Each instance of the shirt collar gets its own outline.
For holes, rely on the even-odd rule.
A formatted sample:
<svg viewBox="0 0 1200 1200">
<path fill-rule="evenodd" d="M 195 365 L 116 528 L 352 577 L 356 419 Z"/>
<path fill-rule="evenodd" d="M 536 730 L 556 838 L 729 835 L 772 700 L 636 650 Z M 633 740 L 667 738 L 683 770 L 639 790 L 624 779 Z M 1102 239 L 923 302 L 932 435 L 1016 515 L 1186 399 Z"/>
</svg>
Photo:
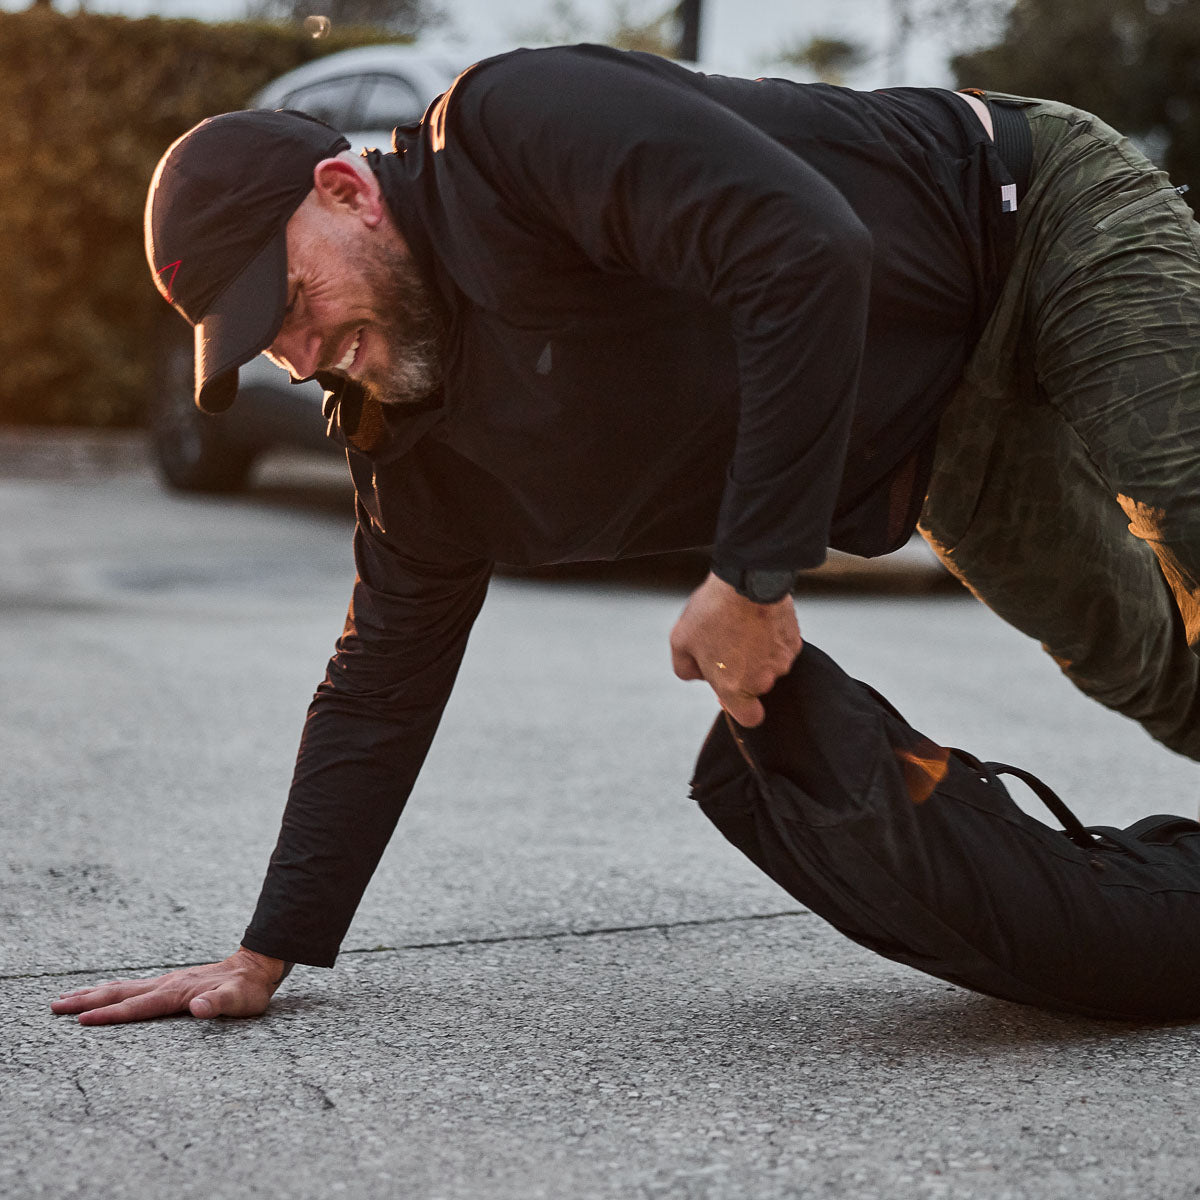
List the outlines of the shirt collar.
<svg viewBox="0 0 1200 1200">
<path fill-rule="evenodd" d="M 375 463 L 394 461 L 410 451 L 420 439 L 444 421 L 443 397 L 440 392 L 426 401 L 381 406 L 382 427 L 372 427 L 364 418 L 364 389 L 355 381 L 328 373 L 318 373 L 317 380 L 325 389 L 322 410 L 328 436 L 348 450 L 365 454 Z"/>
</svg>

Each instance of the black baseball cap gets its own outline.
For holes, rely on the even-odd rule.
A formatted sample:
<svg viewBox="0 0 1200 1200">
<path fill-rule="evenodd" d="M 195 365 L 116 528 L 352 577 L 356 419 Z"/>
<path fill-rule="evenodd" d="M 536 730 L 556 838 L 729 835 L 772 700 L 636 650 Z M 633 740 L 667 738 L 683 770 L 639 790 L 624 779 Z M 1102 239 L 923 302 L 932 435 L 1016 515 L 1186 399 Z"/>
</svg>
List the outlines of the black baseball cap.
<svg viewBox="0 0 1200 1200">
<path fill-rule="evenodd" d="M 313 170 L 318 162 L 351 148 L 347 138 L 320 120 L 292 110 L 249 110 L 219 115 L 201 122 L 173 143 L 160 160 L 150 185 L 145 212 L 145 243 L 148 262 L 158 290 L 195 327 L 195 402 L 204 411 L 215 414 L 231 407 L 237 391 L 237 369 L 270 346 L 283 323 L 287 301 L 286 224 L 313 187 Z"/>
</svg>

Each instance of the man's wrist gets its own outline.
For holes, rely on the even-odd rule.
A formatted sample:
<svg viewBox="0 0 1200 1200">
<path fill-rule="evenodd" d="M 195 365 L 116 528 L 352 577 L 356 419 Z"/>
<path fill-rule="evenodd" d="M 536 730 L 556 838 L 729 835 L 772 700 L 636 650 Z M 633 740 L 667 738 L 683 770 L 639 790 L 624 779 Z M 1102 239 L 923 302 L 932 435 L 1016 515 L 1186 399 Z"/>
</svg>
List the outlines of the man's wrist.
<svg viewBox="0 0 1200 1200">
<path fill-rule="evenodd" d="M 259 970 L 265 973 L 271 986 L 276 989 L 290 974 L 295 964 L 290 962 L 250 950 L 243 946 L 238 946 L 237 955 L 250 961 Z"/>
<path fill-rule="evenodd" d="M 715 576 L 735 589 L 739 595 L 756 603 L 765 604 L 775 603 L 792 593 L 800 571 L 786 569 L 750 567 L 746 568 L 736 568 L 714 561 L 709 568 Z"/>
</svg>

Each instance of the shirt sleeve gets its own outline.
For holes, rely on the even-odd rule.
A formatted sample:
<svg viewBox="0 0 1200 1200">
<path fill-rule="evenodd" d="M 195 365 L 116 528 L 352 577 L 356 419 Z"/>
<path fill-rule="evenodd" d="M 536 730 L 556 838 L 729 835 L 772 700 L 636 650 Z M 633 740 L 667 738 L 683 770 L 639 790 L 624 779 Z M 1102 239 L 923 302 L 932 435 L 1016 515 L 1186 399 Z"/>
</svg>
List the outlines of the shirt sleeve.
<svg viewBox="0 0 1200 1200">
<path fill-rule="evenodd" d="M 698 294 L 728 312 L 737 349 L 740 415 L 714 540 L 714 561 L 733 571 L 749 567 L 796 569 L 823 561 L 854 413 L 866 329 L 872 253 L 871 237 L 845 198 L 819 172 L 746 120 L 709 97 L 688 72 L 645 56 L 627 55 L 591 46 L 513 54 L 467 73 L 435 113 L 434 142 L 453 155 L 456 136 L 488 158 L 521 219 L 547 222 L 602 271 L 637 274 L 654 284 Z"/>
<path fill-rule="evenodd" d="M 427 753 L 457 674 L 470 630 L 486 593 L 491 565 L 475 560 L 443 564 L 420 563 L 405 557 L 376 534 L 360 506 L 355 542 L 357 576 L 344 631 L 309 709 L 282 826 L 253 918 L 241 942 L 248 949 L 292 962 L 331 967 L 368 882 L 390 838 Z"/>
</svg>

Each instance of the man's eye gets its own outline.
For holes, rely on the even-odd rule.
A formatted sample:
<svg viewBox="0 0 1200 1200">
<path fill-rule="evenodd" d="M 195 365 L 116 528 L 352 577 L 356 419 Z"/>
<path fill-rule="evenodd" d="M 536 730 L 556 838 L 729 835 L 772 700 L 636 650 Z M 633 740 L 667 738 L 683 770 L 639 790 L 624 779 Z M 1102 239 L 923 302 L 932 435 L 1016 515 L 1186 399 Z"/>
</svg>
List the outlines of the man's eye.
<svg viewBox="0 0 1200 1200">
<path fill-rule="evenodd" d="M 285 316 L 290 316 L 295 309 L 299 299 L 301 289 L 298 287 L 291 295 L 285 308 Z"/>
</svg>

